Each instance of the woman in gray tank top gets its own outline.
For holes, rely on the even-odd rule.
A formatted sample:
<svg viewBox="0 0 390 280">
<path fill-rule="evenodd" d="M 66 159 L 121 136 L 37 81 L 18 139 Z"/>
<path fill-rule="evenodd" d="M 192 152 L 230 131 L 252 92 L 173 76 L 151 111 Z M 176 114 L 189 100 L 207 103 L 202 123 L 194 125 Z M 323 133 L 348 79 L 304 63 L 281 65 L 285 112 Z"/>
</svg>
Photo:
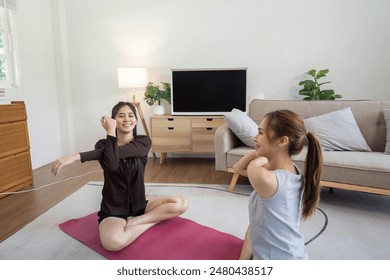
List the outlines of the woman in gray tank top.
<svg viewBox="0 0 390 280">
<path fill-rule="evenodd" d="M 234 170 L 241 175 L 247 176 L 254 190 L 249 199 L 249 226 L 245 236 L 244 244 L 241 253 L 240 259 L 309 259 L 305 246 L 303 236 L 299 230 L 300 220 L 308 218 L 315 212 L 320 196 L 320 182 L 322 167 L 322 152 L 319 140 L 313 133 L 307 132 L 302 118 L 297 114 L 289 110 L 278 110 L 267 114 L 259 125 L 258 132 L 254 139 L 256 146 L 256 150 L 246 155 L 233 166 Z M 291 156 L 301 152 L 305 144 L 309 145 L 305 165 L 304 175 L 293 162 Z"/>
</svg>

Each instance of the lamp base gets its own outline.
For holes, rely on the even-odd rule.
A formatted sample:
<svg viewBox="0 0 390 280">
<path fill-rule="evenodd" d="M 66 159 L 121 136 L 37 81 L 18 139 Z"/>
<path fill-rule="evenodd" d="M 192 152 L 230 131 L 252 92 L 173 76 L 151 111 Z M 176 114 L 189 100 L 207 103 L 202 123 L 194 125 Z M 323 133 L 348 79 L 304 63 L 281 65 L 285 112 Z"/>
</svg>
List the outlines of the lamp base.
<svg viewBox="0 0 390 280">
<path fill-rule="evenodd" d="M 132 104 L 136 107 L 136 111 L 137 110 L 143 126 L 146 134 L 150 139 L 151 137 L 148 130 L 143 113 L 141 107 L 140 102 L 136 102 L 134 97 L 133 96 L 133 100 Z M 156 160 L 156 155 L 153 151 L 153 156 Z"/>
</svg>

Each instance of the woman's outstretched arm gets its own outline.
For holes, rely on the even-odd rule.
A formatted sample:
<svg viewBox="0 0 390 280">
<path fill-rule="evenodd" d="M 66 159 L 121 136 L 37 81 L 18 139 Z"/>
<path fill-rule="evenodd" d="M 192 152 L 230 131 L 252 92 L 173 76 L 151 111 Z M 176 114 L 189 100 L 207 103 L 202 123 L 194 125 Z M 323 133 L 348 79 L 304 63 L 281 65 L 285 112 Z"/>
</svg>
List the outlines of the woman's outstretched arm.
<svg viewBox="0 0 390 280">
<path fill-rule="evenodd" d="M 55 175 L 57 175 L 62 167 L 69 165 L 77 161 L 80 161 L 80 155 L 81 154 L 78 153 L 74 154 L 58 158 L 53 164 L 52 167 L 52 173 Z"/>
</svg>

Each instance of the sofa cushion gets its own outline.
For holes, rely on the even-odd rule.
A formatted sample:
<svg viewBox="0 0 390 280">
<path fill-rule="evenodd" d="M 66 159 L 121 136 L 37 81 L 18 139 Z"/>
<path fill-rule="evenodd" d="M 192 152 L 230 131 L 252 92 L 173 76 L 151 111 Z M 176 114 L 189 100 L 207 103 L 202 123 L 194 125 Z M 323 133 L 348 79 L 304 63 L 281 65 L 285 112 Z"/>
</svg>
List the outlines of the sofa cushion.
<svg viewBox="0 0 390 280">
<path fill-rule="evenodd" d="M 258 125 L 245 113 L 238 109 L 234 109 L 228 113 L 224 116 L 228 126 L 235 135 L 246 145 L 250 147 L 255 148 L 254 138 L 258 131 Z"/>
<path fill-rule="evenodd" d="M 371 152 L 371 153 L 355 151 L 324 151 L 323 154 L 324 162 L 324 166 L 321 179 L 326 181 L 339 182 L 364 186 L 373 186 L 385 189 L 390 189 L 389 178 L 390 169 L 389 160 L 389 155 L 385 154 L 382 152 Z M 231 168 L 238 160 L 247 153 L 254 150 L 250 148 L 241 146 L 228 151 L 226 157 L 227 167 Z M 306 159 L 307 151 L 306 146 L 301 153 L 292 157 L 295 164 L 304 172 L 305 168 L 304 163 Z"/>
<path fill-rule="evenodd" d="M 245 155 L 250 152 L 255 150 L 252 148 L 250 148 L 246 146 L 239 146 L 230 150 L 226 153 L 226 163 L 228 168 L 234 167 L 232 166 Z"/>
<path fill-rule="evenodd" d="M 307 130 L 316 133 L 321 143 L 321 145 L 325 151 L 363 151 L 370 152 L 371 150 L 364 138 L 357 124 L 350 107 L 340 110 L 324 114 L 319 116 L 308 118 L 304 120 L 305 124 Z"/>
<path fill-rule="evenodd" d="M 385 151 L 386 154 L 390 154 L 390 109 L 385 109 L 383 110 L 384 118 L 386 123 L 387 133 L 387 138 L 386 142 Z"/>
<path fill-rule="evenodd" d="M 326 181 L 339 182 L 347 184 L 352 184 L 366 186 L 374 186 L 385 189 L 390 189 L 389 176 L 390 170 L 389 155 L 385 154 L 382 152 L 369 152 L 371 153 L 355 151 L 324 151 L 323 153 L 324 165 L 321 179 Z M 306 148 L 299 154 L 292 157 L 293 161 L 304 171 L 304 164 L 307 152 L 307 148 Z"/>
<path fill-rule="evenodd" d="M 323 159 L 324 165 L 337 167 L 341 167 L 358 169 L 364 171 L 366 170 L 390 172 L 389 156 L 384 154 L 380 152 L 371 152 L 369 153 L 357 151 L 323 151 Z M 307 148 L 304 148 L 301 153 L 292 157 L 293 161 L 299 161 L 304 162 L 306 158 Z"/>
</svg>

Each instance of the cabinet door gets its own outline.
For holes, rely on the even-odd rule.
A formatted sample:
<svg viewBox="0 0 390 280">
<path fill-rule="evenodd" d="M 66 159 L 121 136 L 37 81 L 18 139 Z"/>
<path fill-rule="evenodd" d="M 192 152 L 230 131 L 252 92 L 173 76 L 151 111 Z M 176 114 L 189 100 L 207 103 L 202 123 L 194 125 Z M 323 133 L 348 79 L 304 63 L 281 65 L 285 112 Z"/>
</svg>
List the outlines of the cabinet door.
<svg viewBox="0 0 390 280">
<path fill-rule="evenodd" d="M 28 151 L 9 156 L 4 158 L 0 158 L 0 168 L 1 172 L 0 181 L 0 192 L 5 192 L 3 191 L 11 190 L 13 187 L 18 186 L 22 187 L 27 186 L 32 183 L 32 175 L 31 160 L 30 155 Z"/>
<path fill-rule="evenodd" d="M 168 117 L 166 118 L 154 118 L 151 120 L 152 124 L 152 152 L 187 152 L 191 151 L 191 120 L 187 118 L 180 118 Z"/>
<path fill-rule="evenodd" d="M 190 128 L 191 124 L 191 120 L 188 118 L 167 117 L 166 117 L 162 118 L 152 118 L 152 128 L 157 127 L 183 127 Z"/>
<path fill-rule="evenodd" d="M 209 127 L 211 128 L 193 128 L 192 131 L 192 151 L 198 153 L 211 153 L 215 151 L 214 142 L 214 138 L 215 132 L 217 128 Z"/>
<path fill-rule="evenodd" d="M 27 125 L 26 121 L 21 121 L 17 122 L 6 123 L 0 124 L 0 158 L 13 154 L 24 151 L 29 150 L 29 140 L 27 132 Z"/>
<path fill-rule="evenodd" d="M 202 118 L 194 118 L 192 121 L 192 151 L 198 153 L 213 153 L 215 150 L 214 141 L 214 137 L 216 129 L 221 126 L 225 123 L 224 118 L 220 117 L 206 117 Z"/>
<path fill-rule="evenodd" d="M 8 105 L 1 105 L 0 108 L 0 123 L 4 123 L 11 122 L 26 120 L 27 118 L 25 107 L 23 102 L 14 102 L 14 104 Z"/>
<path fill-rule="evenodd" d="M 224 118 L 218 117 L 207 117 L 203 118 L 194 118 L 192 121 L 192 128 L 217 128 L 220 126 L 224 125 L 225 121 Z"/>
</svg>

